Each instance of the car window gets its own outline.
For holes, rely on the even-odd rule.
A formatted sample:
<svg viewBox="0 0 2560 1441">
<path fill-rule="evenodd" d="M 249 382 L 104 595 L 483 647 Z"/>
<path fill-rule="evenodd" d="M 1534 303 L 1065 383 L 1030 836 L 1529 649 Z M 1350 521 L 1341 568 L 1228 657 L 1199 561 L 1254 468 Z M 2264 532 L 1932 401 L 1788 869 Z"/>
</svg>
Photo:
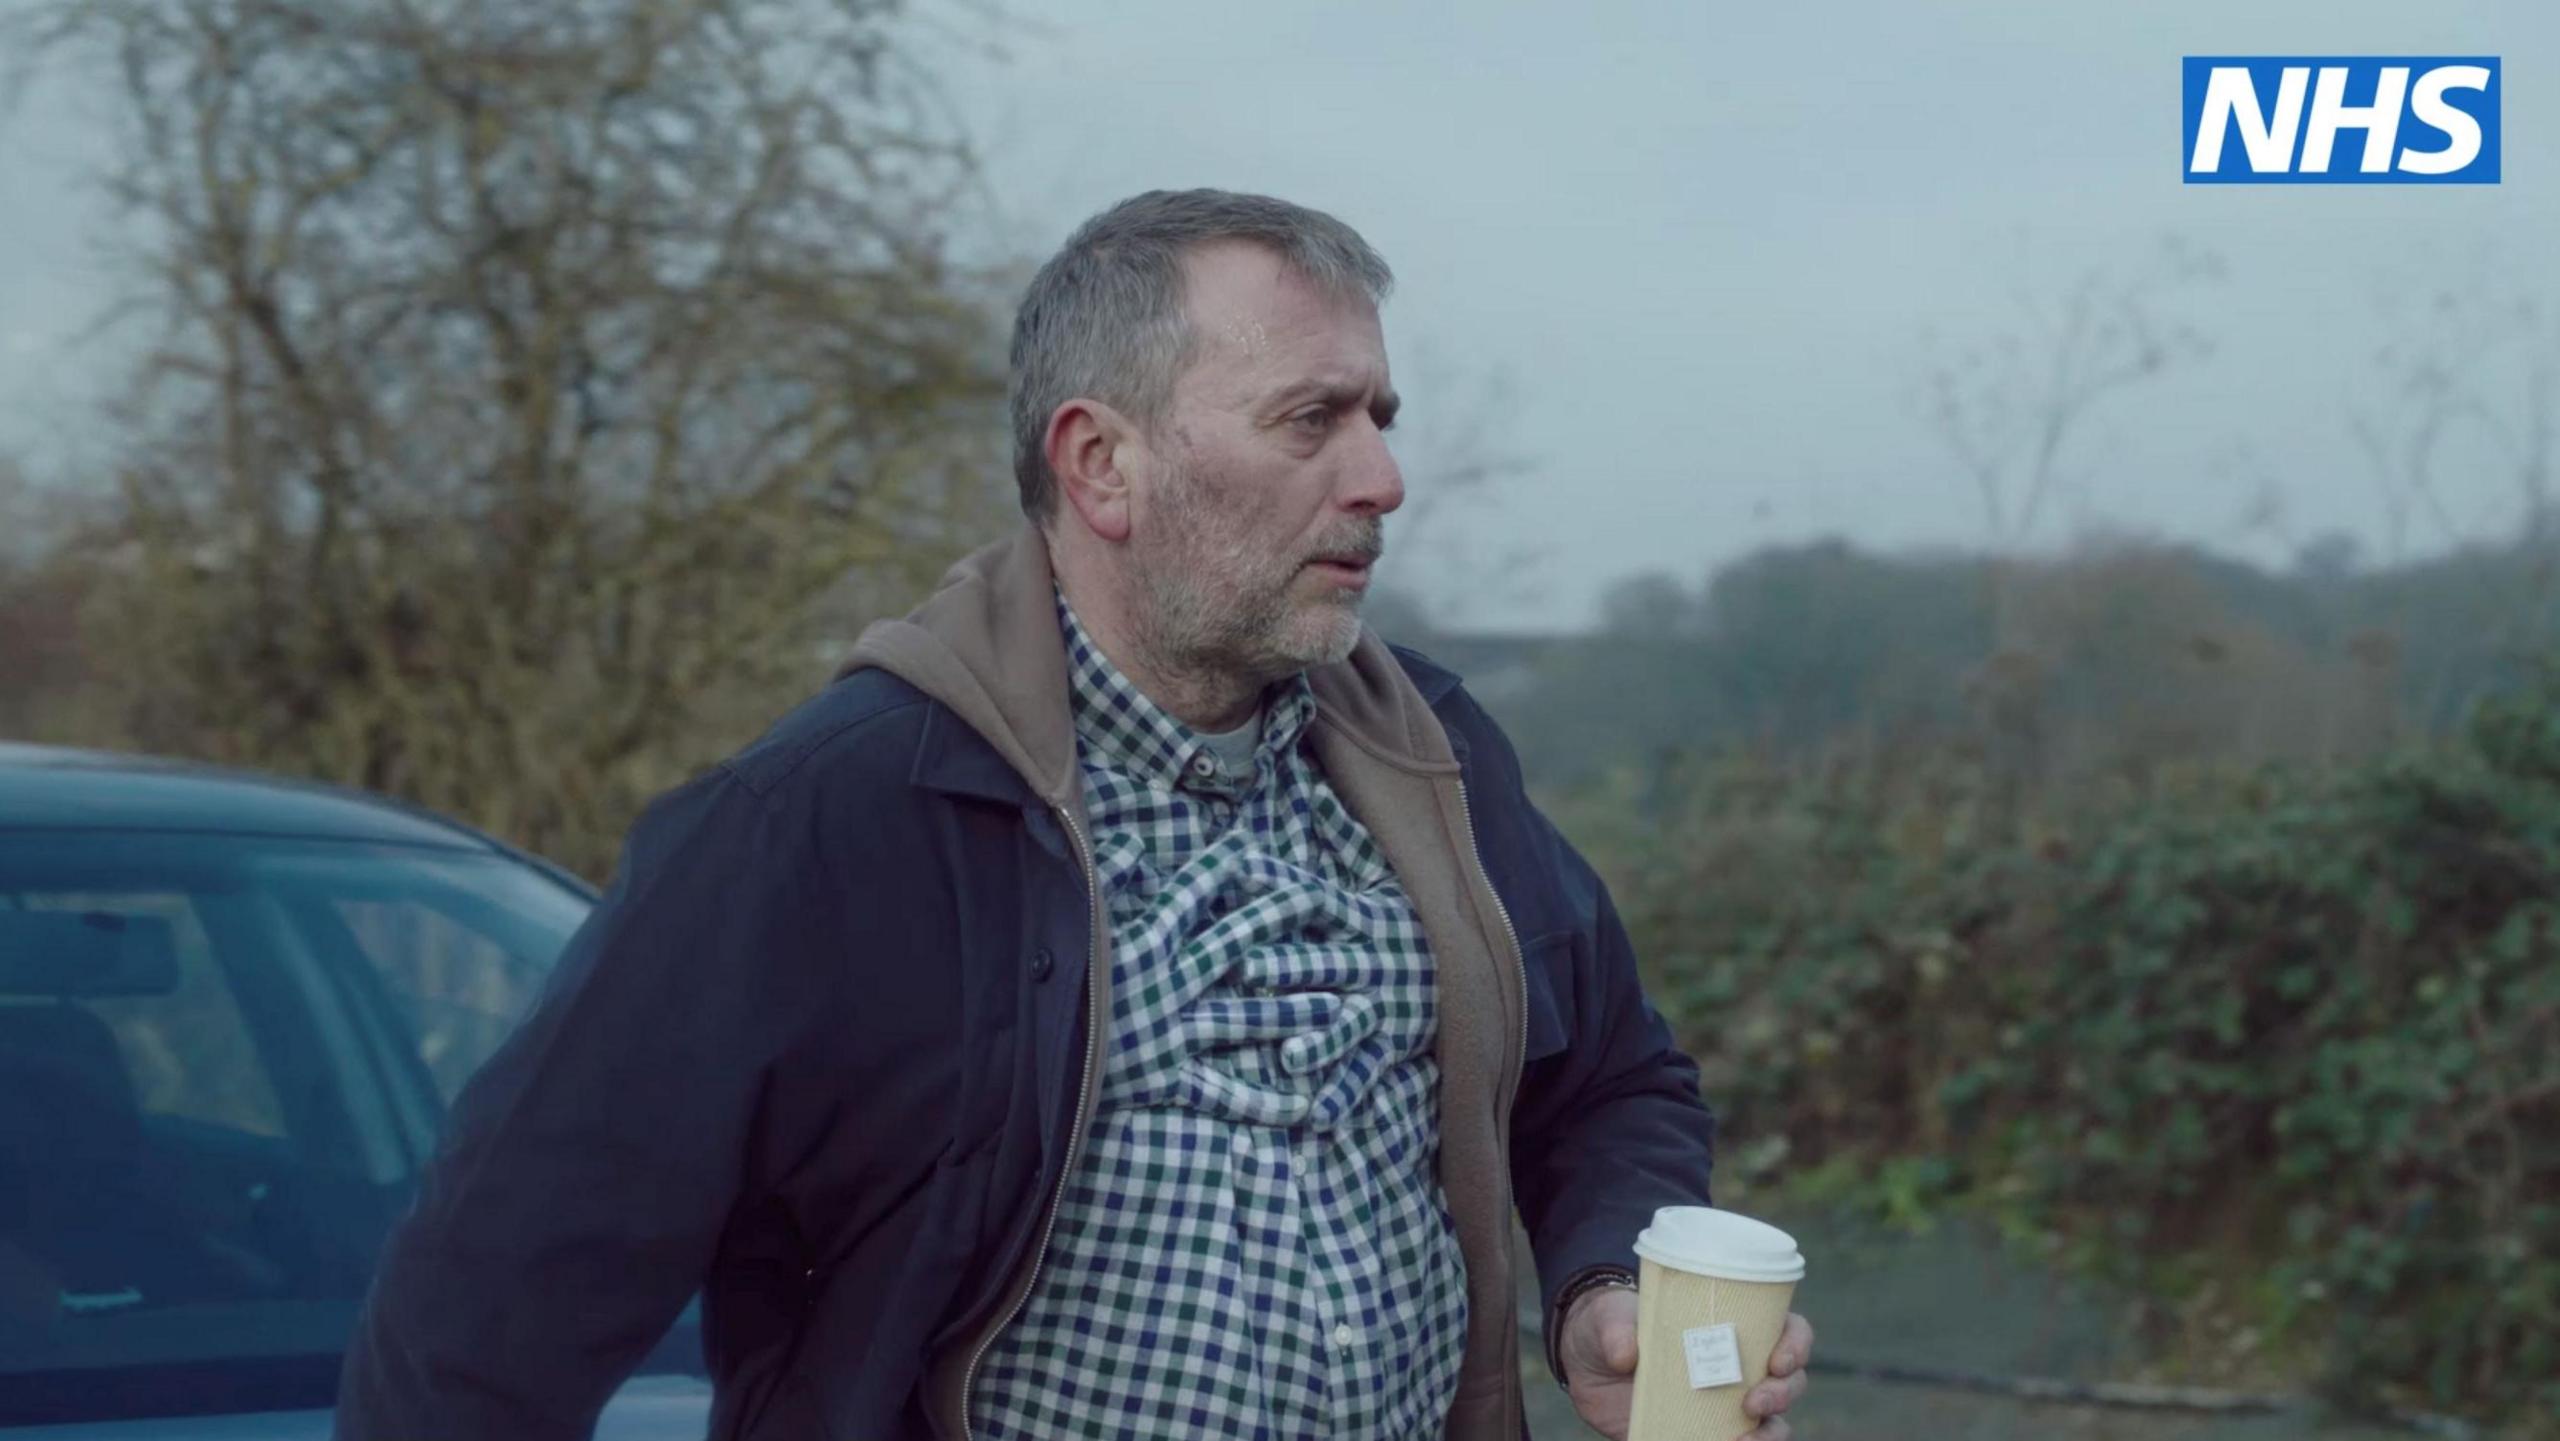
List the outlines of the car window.
<svg viewBox="0 0 2560 1441">
<path fill-rule="evenodd" d="M 0 898 L 0 905 L 79 916 L 158 918 L 169 925 L 176 968 L 176 986 L 164 994 L 104 995 L 64 1002 L 95 1015 L 115 1039 L 141 1113 L 177 1117 L 233 1128 L 245 1134 L 279 1137 L 284 1129 L 271 1078 L 244 1021 L 236 996 L 216 963 L 195 906 L 183 892 L 24 892 Z M 0 1006 L 45 1003 L 0 995 Z"/>
<path fill-rule="evenodd" d="M 337 1365 L 384 1237 L 408 1204 L 451 1097 L 525 1012 L 589 901 L 528 863 L 483 851 L 224 836 L 0 832 L 0 1422 L 324 1406 L 333 1394 Z"/>
<path fill-rule="evenodd" d="M 447 1104 L 529 1007 L 541 984 L 545 959 L 510 950 L 505 941 L 416 895 L 390 898 L 338 897 L 329 902 L 410 1024 L 422 1060 Z"/>
</svg>

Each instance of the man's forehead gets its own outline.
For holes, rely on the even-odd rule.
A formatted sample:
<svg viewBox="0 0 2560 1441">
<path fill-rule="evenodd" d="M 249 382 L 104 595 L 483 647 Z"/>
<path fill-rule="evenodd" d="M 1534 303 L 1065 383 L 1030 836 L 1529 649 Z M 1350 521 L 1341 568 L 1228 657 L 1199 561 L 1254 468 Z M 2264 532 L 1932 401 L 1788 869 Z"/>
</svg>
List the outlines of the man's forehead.
<svg viewBox="0 0 2560 1441">
<path fill-rule="evenodd" d="M 1361 298 L 1341 296 L 1299 274 L 1276 252 L 1250 242 L 1221 242 L 1201 247 L 1186 256 L 1186 308 L 1193 330 L 1197 356 L 1250 362 L 1276 359 L 1287 353 L 1337 352 L 1346 340 L 1360 350 L 1377 346 L 1378 321 L 1375 309 Z"/>
</svg>

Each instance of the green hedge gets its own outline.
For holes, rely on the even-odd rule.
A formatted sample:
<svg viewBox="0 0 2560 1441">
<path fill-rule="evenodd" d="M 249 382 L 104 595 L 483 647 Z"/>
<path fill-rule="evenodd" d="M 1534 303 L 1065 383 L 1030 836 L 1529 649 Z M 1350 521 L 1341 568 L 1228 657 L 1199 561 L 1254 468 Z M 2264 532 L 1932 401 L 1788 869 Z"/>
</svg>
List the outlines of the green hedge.
<svg viewBox="0 0 2560 1441">
<path fill-rule="evenodd" d="M 1657 999 L 1700 1058 L 1727 1129 L 1725 1173 L 1743 1185 L 1834 1183 L 1907 1220 L 1956 1205 L 1996 1216 L 2019 1238 L 2138 1287 L 2169 1329 L 2207 1310 L 2347 1403 L 2389 1402 L 2515 1422 L 2560 1416 L 2560 805 L 2560 682 L 2483 705 L 2455 741 L 2352 770 L 2173 771 L 2023 808 L 1981 765 L 1951 752 L 1807 770 L 1729 756 L 1557 802 L 1615 886 Z"/>
</svg>

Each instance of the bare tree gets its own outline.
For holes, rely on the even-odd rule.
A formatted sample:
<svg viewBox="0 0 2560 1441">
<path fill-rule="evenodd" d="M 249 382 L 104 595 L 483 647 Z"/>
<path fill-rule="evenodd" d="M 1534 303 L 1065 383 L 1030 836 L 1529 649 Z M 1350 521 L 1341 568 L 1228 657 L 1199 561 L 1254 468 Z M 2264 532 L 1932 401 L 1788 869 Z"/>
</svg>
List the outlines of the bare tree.
<svg viewBox="0 0 2560 1441">
<path fill-rule="evenodd" d="M 86 664 L 77 640 L 79 613 L 90 588 L 88 573 L 61 544 L 66 525 L 64 499 L 36 488 L 13 458 L 0 455 L 0 739 L 58 730 L 75 734 L 83 730 L 79 709 Z"/>
<path fill-rule="evenodd" d="M 2555 465 L 2560 465 L 2560 320 L 2542 297 L 2480 280 L 2420 287 L 2386 286 L 2378 306 L 2386 338 L 2343 402 L 2350 430 L 2367 462 L 2393 521 L 2395 560 L 2412 511 L 2429 520 L 2441 545 L 2459 548 L 2515 544 L 2528 558 L 2528 592 L 2509 597 L 2518 614 L 2552 601 L 2556 582 L 2552 553 L 2560 544 L 2560 517 L 2553 493 Z M 2505 482 L 2512 499 L 2483 516 L 2460 516 L 2445 488 L 2446 470 L 2458 465 L 2466 475 Z"/>
<path fill-rule="evenodd" d="M 2180 293 L 2220 278 L 2223 266 L 2217 256 L 2170 235 L 2138 264 L 2122 272 L 2090 267 L 2056 293 L 2045 293 L 2020 264 L 2012 277 L 2009 318 L 1959 343 L 1929 341 L 1922 388 L 1922 412 L 1976 487 L 1989 543 L 2004 550 L 2026 543 L 2068 470 L 2072 441 L 2100 406 L 2124 391 L 2210 353 L 2205 336 L 2173 315 L 2173 301 Z"/>
<path fill-rule="evenodd" d="M 126 562 L 91 639 L 112 651 L 128 737 L 141 745 L 317 773 L 440 805 L 597 872 L 636 801 L 698 765 L 813 677 L 816 601 L 855 574 L 912 592 L 1000 517 L 1001 354 L 988 287 L 948 259 L 947 237 L 974 204 L 972 159 L 908 48 L 899 6 L 878 0 L 31 0 L 4 40 L 21 57 L 88 62 L 117 88 L 126 133 L 111 177 L 135 260 L 126 307 L 158 337 L 120 416 L 129 437 L 112 528 Z"/>
<path fill-rule="evenodd" d="M 2209 352 L 2208 340 L 2174 313 L 2184 293 L 2221 278 L 2220 257 L 2171 235 L 2126 270 L 2089 267 L 2055 293 L 2039 285 L 2023 259 L 2012 267 L 2008 313 L 1961 342 L 1928 341 L 1920 397 L 1921 412 L 1977 489 L 1989 553 L 1982 574 L 1995 648 L 1967 679 L 1966 690 L 1995 779 L 1995 808 L 2003 825 L 2017 823 L 2025 797 L 2045 772 L 2054 749 L 2045 733 L 2052 657 L 2040 653 L 2029 614 L 2032 577 L 2017 553 L 2030 542 L 2050 500 L 2082 462 L 2072 444 L 2107 403 Z"/>
<path fill-rule="evenodd" d="M 2421 714 L 2448 716 L 2471 697 L 2478 683 L 2476 667 L 2447 663 L 2447 647 L 2405 648 L 2401 635 L 2432 627 L 2422 613 L 2454 598 L 2464 614 L 2455 642 L 2497 670 L 2520 671 L 2540 663 L 2560 638 L 2560 513 L 2554 513 L 2553 472 L 2560 440 L 2560 320 L 2545 297 L 2501 278 L 2513 268 L 2482 252 L 2463 270 L 2432 256 L 2426 283 L 2384 282 L 2376 307 L 2384 339 L 2341 392 L 2345 419 L 2385 507 L 2393 567 L 2403 563 L 2414 516 L 2459 563 L 2412 569 L 2440 577 L 2435 586 L 2401 585 L 2388 590 L 2396 632 L 2375 631 L 2370 639 L 2393 664 L 2419 679 Z M 2474 500 L 2485 482 L 2493 499 L 2485 507 Z"/>
<path fill-rule="evenodd" d="M 1499 368 L 1469 368 L 1426 346 L 1419 352 L 1398 384 L 1408 403 L 1392 444 L 1405 475 L 1408 500 L 1388 524 L 1389 545 L 1372 619 L 1392 636 L 1398 625 L 1444 625 L 1485 605 L 1529 599 L 1538 546 L 1494 544 L 1506 488 L 1530 471 L 1530 464 L 1512 449 L 1511 420 L 1518 406 L 1510 376 Z"/>
</svg>

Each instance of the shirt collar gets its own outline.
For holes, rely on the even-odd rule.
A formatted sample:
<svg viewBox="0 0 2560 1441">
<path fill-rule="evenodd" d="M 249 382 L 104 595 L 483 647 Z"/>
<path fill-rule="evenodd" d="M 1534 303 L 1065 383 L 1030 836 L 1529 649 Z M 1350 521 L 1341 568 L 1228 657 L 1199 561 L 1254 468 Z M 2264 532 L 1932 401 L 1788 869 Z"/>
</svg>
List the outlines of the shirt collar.
<svg viewBox="0 0 2560 1441">
<path fill-rule="evenodd" d="M 1056 605 L 1066 646 L 1071 708 L 1079 744 L 1087 760 L 1165 787 L 1199 786 L 1200 777 L 1190 770 L 1196 758 L 1216 759 L 1199 732 L 1158 706 L 1115 666 L 1084 629 L 1060 593 Z M 1294 746 L 1314 716 L 1313 692 L 1303 671 L 1267 687 L 1262 697 L 1264 724 L 1256 755 L 1261 763 Z"/>
</svg>

